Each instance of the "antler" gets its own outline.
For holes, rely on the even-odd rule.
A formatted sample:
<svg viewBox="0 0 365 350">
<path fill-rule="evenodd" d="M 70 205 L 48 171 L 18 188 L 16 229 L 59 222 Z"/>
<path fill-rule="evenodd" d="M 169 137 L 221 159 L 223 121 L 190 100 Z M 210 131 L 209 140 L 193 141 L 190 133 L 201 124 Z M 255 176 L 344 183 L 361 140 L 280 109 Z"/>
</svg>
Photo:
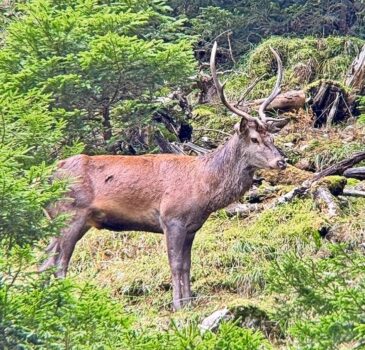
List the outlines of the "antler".
<svg viewBox="0 0 365 350">
<path fill-rule="evenodd" d="M 210 67 L 213 80 L 218 94 L 222 102 L 229 110 L 238 115 L 244 118 L 248 121 L 252 121 L 258 124 L 262 125 L 262 122 L 257 118 L 252 117 L 251 115 L 239 109 L 232 105 L 228 102 L 224 93 L 224 89 L 225 83 L 221 84 L 217 76 L 216 67 L 216 61 L 215 63 L 217 47 L 217 42 L 215 41 L 212 49 L 210 61 Z"/>
<path fill-rule="evenodd" d="M 284 120 L 286 119 L 272 118 L 266 117 L 265 110 L 274 99 L 280 94 L 281 90 L 281 84 L 283 76 L 283 68 L 282 61 L 278 53 L 271 47 L 270 48 L 270 49 L 274 55 L 277 61 L 278 67 L 277 78 L 276 83 L 272 92 L 265 100 L 260 106 L 259 111 L 259 116 L 263 123 L 265 123 L 269 121 L 279 121 Z"/>
</svg>

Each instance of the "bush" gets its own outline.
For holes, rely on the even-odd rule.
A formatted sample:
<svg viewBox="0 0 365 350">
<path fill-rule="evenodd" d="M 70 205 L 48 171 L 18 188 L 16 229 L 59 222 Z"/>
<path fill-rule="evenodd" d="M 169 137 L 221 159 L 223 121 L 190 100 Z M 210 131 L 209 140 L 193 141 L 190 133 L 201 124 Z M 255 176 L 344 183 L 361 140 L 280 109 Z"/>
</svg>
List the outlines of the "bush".
<svg viewBox="0 0 365 350">
<path fill-rule="evenodd" d="M 320 79 L 327 79 L 336 80 L 342 82 L 351 63 L 361 49 L 364 40 L 354 37 L 331 37 L 318 39 L 314 37 L 296 38 L 272 37 L 263 41 L 245 57 L 240 67 L 241 72 L 231 74 L 228 80 L 227 87 L 227 91 L 232 93 L 232 99 L 235 100 L 239 98 L 245 86 L 256 78 L 266 74 L 266 79 L 258 83 L 248 99 L 265 97 L 270 93 L 275 83 L 276 77 L 276 66 L 275 59 L 270 50 L 271 47 L 278 51 L 283 61 L 284 71 L 283 83 L 285 90 L 302 88 L 306 88 L 308 83 L 316 81 Z"/>
<path fill-rule="evenodd" d="M 225 350 L 245 349 L 249 350 L 270 349 L 270 345 L 260 332 L 256 332 L 239 327 L 233 323 L 222 323 L 217 333 L 209 332 L 201 333 L 196 320 L 179 326 L 173 321 L 167 330 L 159 330 L 155 327 L 145 328 L 137 330 L 133 322 L 133 317 L 127 315 L 123 309 L 123 305 L 110 297 L 106 291 L 90 284 L 79 285 L 70 279 L 49 281 L 50 276 L 42 276 L 29 272 L 24 272 L 26 266 L 35 262 L 30 248 L 14 249 L 11 260 L 0 259 L 0 292 L 0 349 L 80 349 L 169 350 L 183 350 L 190 349 L 203 350 L 216 349 Z"/>
<path fill-rule="evenodd" d="M 67 110 L 67 121 L 68 145 L 80 140 L 88 146 L 87 151 L 94 153 L 105 149 L 126 136 L 121 131 L 129 125 L 120 122 L 121 118 L 117 108 L 127 101 L 143 104 L 151 106 L 133 117 L 127 113 L 123 116 L 134 122 L 133 128 L 138 129 L 152 124 L 150 110 L 155 110 L 158 98 L 181 86 L 194 71 L 194 59 L 189 39 L 179 31 L 181 23 L 168 16 L 168 8 L 164 1 L 120 1 L 108 6 L 102 2 L 81 0 L 75 1 L 31 0 L 20 6 L 23 15 L 8 25 L 4 43 L 0 56 L 0 90 L 5 86 L 9 90 L 27 93 L 35 89 L 40 89 L 44 95 L 49 94 L 53 97 L 49 102 L 49 109 L 62 108 Z"/>
<path fill-rule="evenodd" d="M 284 258 L 275 263 L 270 271 L 268 284 L 271 291 L 278 293 L 278 299 L 279 307 L 275 316 L 290 337 L 294 337 L 298 349 L 336 349 L 340 346 L 364 337 L 365 309 L 365 259 L 362 251 L 353 251 L 343 245 L 330 245 L 325 258 L 314 260 L 310 258 L 302 258 L 292 253 L 287 254 Z"/>
<path fill-rule="evenodd" d="M 125 333 L 129 328 L 131 321 L 122 311 L 121 305 L 109 298 L 106 292 L 87 284 L 80 286 L 69 280 L 59 280 L 47 281 L 49 276 L 38 277 L 35 273 L 25 273 L 26 265 L 35 262 L 29 249 L 17 249 L 9 261 L 0 261 L 0 292 L 0 348 L 11 349 L 107 349 L 125 348 Z"/>
</svg>

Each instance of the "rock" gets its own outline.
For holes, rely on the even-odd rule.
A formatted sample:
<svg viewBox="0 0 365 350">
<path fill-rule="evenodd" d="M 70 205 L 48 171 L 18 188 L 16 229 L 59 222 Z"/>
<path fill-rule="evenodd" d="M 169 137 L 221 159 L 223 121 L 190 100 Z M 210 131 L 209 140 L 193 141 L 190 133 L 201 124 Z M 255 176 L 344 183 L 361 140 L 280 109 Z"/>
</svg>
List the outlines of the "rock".
<svg viewBox="0 0 365 350">
<path fill-rule="evenodd" d="M 304 158 L 300 160 L 295 164 L 295 167 L 301 170 L 310 171 L 312 168 L 310 160 Z"/>
<path fill-rule="evenodd" d="M 224 321 L 234 321 L 236 325 L 245 328 L 249 328 L 253 330 L 260 330 L 268 337 L 273 337 L 277 338 L 283 335 L 277 322 L 271 320 L 269 315 L 267 312 L 255 305 L 243 305 L 230 308 L 231 309 L 226 308 L 216 311 L 212 314 L 203 320 L 199 327 L 202 333 L 209 331 L 216 331 L 221 323 Z"/>
<path fill-rule="evenodd" d="M 221 323 L 224 321 L 230 320 L 231 319 L 230 312 L 227 308 L 224 308 L 224 309 L 216 311 L 212 314 L 204 319 L 200 325 L 199 327 L 202 333 L 206 332 L 207 331 L 216 331 Z"/>
<path fill-rule="evenodd" d="M 247 305 L 243 306 L 238 306 L 231 310 L 233 316 L 233 320 L 242 327 L 249 328 L 255 330 L 259 330 L 264 333 L 268 338 L 272 337 L 276 338 L 281 336 L 281 331 L 277 322 L 271 320 L 269 314 L 264 310 L 255 305 Z"/>
</svg>

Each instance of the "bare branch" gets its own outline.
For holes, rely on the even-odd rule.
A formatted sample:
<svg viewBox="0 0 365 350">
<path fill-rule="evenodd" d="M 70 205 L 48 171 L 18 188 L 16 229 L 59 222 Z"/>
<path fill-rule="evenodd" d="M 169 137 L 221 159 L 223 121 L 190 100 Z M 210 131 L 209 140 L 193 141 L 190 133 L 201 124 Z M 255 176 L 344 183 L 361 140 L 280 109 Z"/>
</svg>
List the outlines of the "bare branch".
<svg viewBox="0 0 365 350">
<path fill-rule="evenodd" d="M 229 49 L 230 54 L 231 58 L 231 59 L 235 65 L 236 62 L 233 55 L 231 44 L 230 37 L 232 34 L 231 30 L 230 32 L 227 33 L 227 37 Z"/>
<path fill-rule="evenodd" d="M 217 39 L 226 34 L 232 31 L 230 30 L 232 29 L 229 29 L 225 31 L 216 36 L 211 42 L 215 43 L 212 45 L 214 45 L 217 40 Z"/>
<path fill-rule="evenodd" d="M 341 194 L 345 196 L 361 197 L 365 197 L 365 191 L 363 191 L 352 189 L 344 189 L 343 193 Z"/>
</svg>

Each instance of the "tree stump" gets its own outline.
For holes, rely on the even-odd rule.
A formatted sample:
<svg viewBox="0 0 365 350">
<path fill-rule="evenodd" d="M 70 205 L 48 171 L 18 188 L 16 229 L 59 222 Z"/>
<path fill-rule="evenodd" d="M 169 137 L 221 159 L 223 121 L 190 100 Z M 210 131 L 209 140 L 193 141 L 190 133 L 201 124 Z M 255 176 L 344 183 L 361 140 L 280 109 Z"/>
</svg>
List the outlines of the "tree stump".
<svg viewBox="0 0 365 350">
<path fill-rule="evenodd" d="M 215 95 L 216 95 L 216 91 L 213 80 L 210 76 L 204 74 L 200 74 L 200 75 L 197 82 L 197 88 L 200 90 L 198 98 L 198 103 L 201 104 L 205 104 L 210 103 L 212 102 Z"/>
<path fill-rule="evenodd" d="M 365 72 L 365 46 L 364 44 L 361 51 L 355 59 L 351 65 L 348 71 L 346 79 L 346 85 L 351 88 L 355 91 L 360 94 L 365 92 L 364 90 Z"/>
<path fill-rule="evenodd" d="M 346 93 L 340 85 L 332 81 L 320 81 L 319 85 L 310 88 L 308 92 L 311 98 L 311 102 L 309 103 L 315 115 L 314 126 L 318 128 L 324 126 L 330 127 L 333 124 L 344 122 L 352 113 L 350 108 L 351 104 Z"/>
</svg>

